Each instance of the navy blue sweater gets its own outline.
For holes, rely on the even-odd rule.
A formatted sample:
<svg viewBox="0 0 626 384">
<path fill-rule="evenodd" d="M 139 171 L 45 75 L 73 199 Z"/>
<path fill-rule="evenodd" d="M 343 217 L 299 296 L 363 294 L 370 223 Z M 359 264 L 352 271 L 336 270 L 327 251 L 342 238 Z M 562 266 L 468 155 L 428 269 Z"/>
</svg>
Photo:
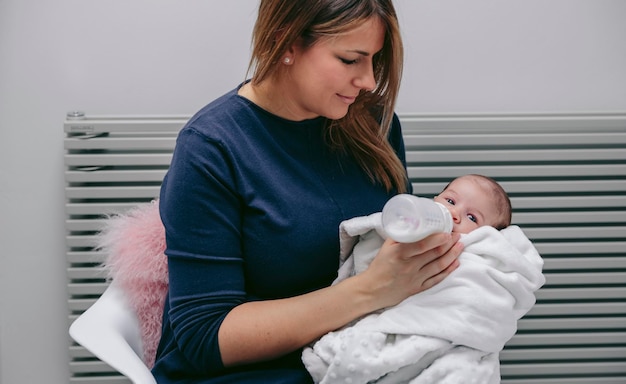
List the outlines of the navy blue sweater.
<svg viewBox="0 0 626 384">
<path fill-rule="evenodd" d="M 328 286 L 337 275 L 339 249 L 338 226 L 342 220 L 379 211 L 391 195 L 381 185 L 374 185 L 351 158 L 328 149 L 322 136 L 324 118 L 294 122 L 272 115 L 239 95 L 233 90 L 205 107 L 194 116 L 179 133 L 170 168 L 161 187 L 160 210 L 166 233 L 170 285 L 163 321 L 163 332 L 153 373 L 160 384 L 182 383 L 307 383 L 311 380 L 301 362 L 300 350 L 276 360 L 228 369 L 222 365 L 217 336 L 220 325 L 231 308 L 248 301 L 290 297 Z M 390 136 L 390 141 L 404 162 L 404 149 L 399 122 L 396 116 Z"/>
</svg>

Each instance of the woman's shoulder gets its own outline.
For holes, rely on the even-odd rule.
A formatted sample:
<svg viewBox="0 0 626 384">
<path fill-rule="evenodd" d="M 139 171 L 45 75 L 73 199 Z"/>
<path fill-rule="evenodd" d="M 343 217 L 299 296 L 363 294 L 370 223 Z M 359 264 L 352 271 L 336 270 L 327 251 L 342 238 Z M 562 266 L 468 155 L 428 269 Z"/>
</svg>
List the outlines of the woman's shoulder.
<svg viewBox="0 0 626 384">
<path fill-rule="evenodd" d="M 209 137 L 219 137 L 225 133 L 231 132 L 238 127 L 249 120 L 255 111 L 237 94 L 237 89 L 234 89 L 207 104 L 191 117 L 182 130 L 192 130 L 197 132 L 202 135 Z"/>
</svg>

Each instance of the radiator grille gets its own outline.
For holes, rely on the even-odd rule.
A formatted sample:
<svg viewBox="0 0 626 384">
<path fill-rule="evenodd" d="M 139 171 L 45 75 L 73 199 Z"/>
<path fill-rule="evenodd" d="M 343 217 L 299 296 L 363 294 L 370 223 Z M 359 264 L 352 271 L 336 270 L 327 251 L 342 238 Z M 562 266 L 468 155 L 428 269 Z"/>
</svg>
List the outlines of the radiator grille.
<svg viewBox="0 0 626 384">
<path fill-rule="evenodd" d="M 451 178 L 468 173 L 486 174 L 498 180 L 509 193 L 514 210 L 513 219 L 533 241 L 545 261 L 546 284 L 537 294 L 537 304 L 519 323 L 519 330 L 501 354 L 502 383 L 519 384 L 626 383 L 626 120 L 624 116 L 610 115 L 595 116 L 580 115 L 576 116 L 461 117 L 457 118 L 404 117 L 403 125 L 410 173 L 415 192 L 434 197 Z"/>
<path fill-rule="evenodd" d="M 468 173 L 481 173 L 496 178 L 510 194 L 514 209 L 513 221 L 524 229 L 545 259 L 546 285 L 539 291 L 537 304 L 519 323 L 519 330 L 501 354 L 503 384 L 613 384 L 626 382 L 626 115 L 612 114 L 579 115 L 469 116 L 402 116 L 409 172 L 415 192 L 422 196 L 435 196 L 451 178 Z M 157 197 L 160 184 L 169 164 L 176 134 L 186 121 L 185 117 L 148 117 L 126 118 L 103 117 L 67 120 L 65 124 L 66 208 L 69 322 L 92 304 L 104 290 L 107 283 L 99 266 L 105 256 L 93 250 L 94 238 L 106 215 L 124 210 Z M 123 383 L 127 381 L 74 343 L 70 348 L 71 383 Z"/>
<path fill-rule="evenodd" d="M 66 229 L 69 318 L 70 322 L 90 306 L 104 291 L 107 285 L 104 272 L 100 266 L 106 256 L 93 249 L 96 235 L 107 215 L 122 212 L 139 203 L 150 201 L 158 197 L 161 182 L 168 168 L 177 133 L 186 122 L 186 118 L 165 117 L 157 118 L 122 118 L 104 117 L 65 121 L 65 128 Z M 70 347 L 70 382 L 76 384 L 113 384 L 130 382 L 107 365 L 99 361 L 83 348 L 73 343 Z"/>
</svg>

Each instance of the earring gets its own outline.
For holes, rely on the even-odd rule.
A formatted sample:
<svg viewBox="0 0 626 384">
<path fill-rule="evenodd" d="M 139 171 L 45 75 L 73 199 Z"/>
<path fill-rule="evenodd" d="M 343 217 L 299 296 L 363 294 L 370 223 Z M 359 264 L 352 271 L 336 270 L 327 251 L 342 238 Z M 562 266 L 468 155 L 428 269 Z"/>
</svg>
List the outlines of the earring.
<svg viewBox="0 0 626 384">
<path fill-rule="evenodd" d="M 286 64 L 290 64 L 291 60 L 289 57 L 285 57 L 283 60 L 284 63 Z"/>
</svg>

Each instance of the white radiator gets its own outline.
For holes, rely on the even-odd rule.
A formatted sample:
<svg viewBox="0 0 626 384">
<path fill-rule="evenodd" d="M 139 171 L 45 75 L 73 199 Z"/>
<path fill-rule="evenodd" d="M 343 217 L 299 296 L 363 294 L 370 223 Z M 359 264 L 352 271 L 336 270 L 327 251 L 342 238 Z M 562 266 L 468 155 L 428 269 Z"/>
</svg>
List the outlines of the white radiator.
<svg viewBox="0 0 626 384">
<path fill-rule="evenodd" d="M 67 119 L 64 125 L 65 135 L 66 229 L 69 318 L 70 322 L 91 305 L 104 291 L 107 285 L 104 272 L 100 266 L 105 258 L 103 254 L 94 250 L 94 236 L 101 227 L 106 215 L 127 210 L 138 203 L 150 201 L 158 197 L 161 182 L 169 165 L 177 133 L 186 121 L 186 117 L 161 117 L 139 118 L 89 117 L 75 120 Z M 116 384 L 129 382 L 107 365 L 94 358 L 88 351 L 72 342 L 70 349 L 70 384 Z"/>
<path fill-rule="evenodd" d="M 433 197 L 453 177 L 467 173 L 481 173 L 496 178 L 510 194 L 514 209 L 513 222 L 521 226 L 545 259 L 546 285 L 539 291 L 537 304 L 519 323 L 519 330 L 501 354 L 502 384 L 626 384 L 626 114 L 580 114 L 576 115 L 466 116 L 402 115 L 409 171 L 416 194 Z M 66 206 L 69 317 L 70 321 L 92 304 L 107 286 L 99 264 L 105 256 L 93 250 L 93 236 L 100 227 L 104 215 L 125 210 L 134 205 L 157 198 L 161 180 L 168 167 L 176 134 L 185 122 L 187 117 L 86 118 L 65 122 Z M 71 383 L 107 384 L 128 382 L 76 344 L 70 347 Z"/>
</svg>

